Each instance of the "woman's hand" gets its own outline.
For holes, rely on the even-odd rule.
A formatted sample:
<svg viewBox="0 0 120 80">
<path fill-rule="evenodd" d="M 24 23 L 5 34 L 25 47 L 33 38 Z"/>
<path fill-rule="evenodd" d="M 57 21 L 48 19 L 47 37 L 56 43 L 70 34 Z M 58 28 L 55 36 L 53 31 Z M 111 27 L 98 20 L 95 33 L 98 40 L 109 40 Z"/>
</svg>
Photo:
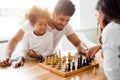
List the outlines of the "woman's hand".
<svg viewBox="0 0 120 80">
<path fill-rule="evenodd" d="M 96 53 L 101 49 L 101 45 L 97 45 L 95 46 L 94 46 L 90 48 L 86 51 L 86 56 L 92 58 L 93 59 L 94 58 Z"/>
</svg>

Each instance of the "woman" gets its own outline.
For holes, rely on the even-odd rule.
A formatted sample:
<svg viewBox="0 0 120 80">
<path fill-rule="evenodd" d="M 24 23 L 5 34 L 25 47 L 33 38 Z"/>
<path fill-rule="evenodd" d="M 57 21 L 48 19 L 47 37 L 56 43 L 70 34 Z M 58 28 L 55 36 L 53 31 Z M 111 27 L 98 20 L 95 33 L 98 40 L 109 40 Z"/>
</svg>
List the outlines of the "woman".
<svg viewBox="0 0 120 80">
<path fill-rule="evenodd" d="M 102 47 L 99 45 L 89 49 L 87 54 L 88 56 L 92 56 L 96 54 L 94 52 L 92 55 L 91 51 L 92 53 L 95 48 L 96 51 L 96 49 L 100 50 L 98 49 L 102 48 L 104 60 L 104 71 L 107 78 L 107 80 L 120 80 L 120 75 L 119 77 L 120 73 L 120 34 L 119 36 L 120 32 L 120 0 L 99 0 L 96 7 L 97 12 L 97 16 L 98 22 L 102 31 Z"/>
</svg>

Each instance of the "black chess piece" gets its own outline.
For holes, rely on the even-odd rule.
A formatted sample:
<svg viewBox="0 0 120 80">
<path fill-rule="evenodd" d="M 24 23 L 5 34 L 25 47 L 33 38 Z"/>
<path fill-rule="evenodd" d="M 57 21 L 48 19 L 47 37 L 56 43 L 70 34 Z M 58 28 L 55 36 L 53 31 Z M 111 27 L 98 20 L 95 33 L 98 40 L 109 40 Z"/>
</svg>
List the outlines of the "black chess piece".
<svg viewBox="0 0 120 80">
<path fill-rule="evenodd" d="M 86 66 L 86 61 L 87 60 L 83 59 L 83 66 L 82 64 L 83 67 Z"/>
<path fill-rule="evenodd" d="M 70 71 L 71 71 L 71 65 L 69 61 L 67 70 Z"/>
<path fill-rule="evenodd" d="M 72 70 L 75 70 L 75 62 L 73 62 L 72 65 Z"/>
<path fill-rule="evenodd" d="M 82 66 L 82 54 L 78 59 L 77 65 L 77 69 L 81 68 Z"/>
<path fill-rule="evenodd" d="M 82 55 L 80 55 L 80 60 L 82 60 Z"/>
<path fill-rule="evenodd" d="M 90 64 L 92 61 L 92 60 L 89 56 L 88 61 Z"/>
<path fill-rule="evenodd" d="M 40 63 L 44 62 L 45 59 L 43 58 L 41 58 L 39 59 Z"/>
<path fill-rule="evenodd" d="M 86 58 L 86 65 L 89 66 L 89 58 Z"/>
</svg>

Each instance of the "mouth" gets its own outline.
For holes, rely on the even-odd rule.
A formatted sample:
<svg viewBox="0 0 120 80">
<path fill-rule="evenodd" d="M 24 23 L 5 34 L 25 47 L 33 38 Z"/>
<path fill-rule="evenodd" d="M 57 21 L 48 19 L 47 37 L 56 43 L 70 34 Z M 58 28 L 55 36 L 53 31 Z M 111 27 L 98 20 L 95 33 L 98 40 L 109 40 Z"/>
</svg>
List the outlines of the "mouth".
<svg viewBox="0 0 120 80">
<path fill-rule="evenodd" d="M 56 29 L 60 31 L 61 30 L 63 30 L 64 26 L 60 25 L 56 26 Z"/>
<path fill-rule="evenodd" d="M 45 30 L 41 30 L 40 33 L 40 34 L 44 34 L 46 31 Z"/>
<path fill-rule="evenodd" d="M 45 30 L 41 30 L 39 31 L 34 31 L 35 34 L 39 36 L 45 34 L 46 31 Z"/>
</svg>

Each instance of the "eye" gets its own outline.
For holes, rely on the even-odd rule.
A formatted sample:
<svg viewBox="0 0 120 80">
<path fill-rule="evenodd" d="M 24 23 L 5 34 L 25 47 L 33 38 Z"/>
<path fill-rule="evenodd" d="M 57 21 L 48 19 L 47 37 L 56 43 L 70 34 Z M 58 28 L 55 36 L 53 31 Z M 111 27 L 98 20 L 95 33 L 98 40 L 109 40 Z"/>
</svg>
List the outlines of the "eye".
<svg viewBox="0 0 120 80">
<path fill-rule="evenodd" d="M 42 26 L 42 23 L 40 23 L 39 26 Z"/>
<path fill-rule="evenodd" d="M 59 18 L 60 21 L 64 21 L 64 19 L 63 18 Z"/>
<path fill-rule="evenodd" d="M 69 20 L 65 21 L 68 22 L 69 22 Z"/>
<path fill-rule="evenodd" d="M 46 26 L 47 26 L 47 22 L 46 24 L 43 25 Z"/>
</svg>

